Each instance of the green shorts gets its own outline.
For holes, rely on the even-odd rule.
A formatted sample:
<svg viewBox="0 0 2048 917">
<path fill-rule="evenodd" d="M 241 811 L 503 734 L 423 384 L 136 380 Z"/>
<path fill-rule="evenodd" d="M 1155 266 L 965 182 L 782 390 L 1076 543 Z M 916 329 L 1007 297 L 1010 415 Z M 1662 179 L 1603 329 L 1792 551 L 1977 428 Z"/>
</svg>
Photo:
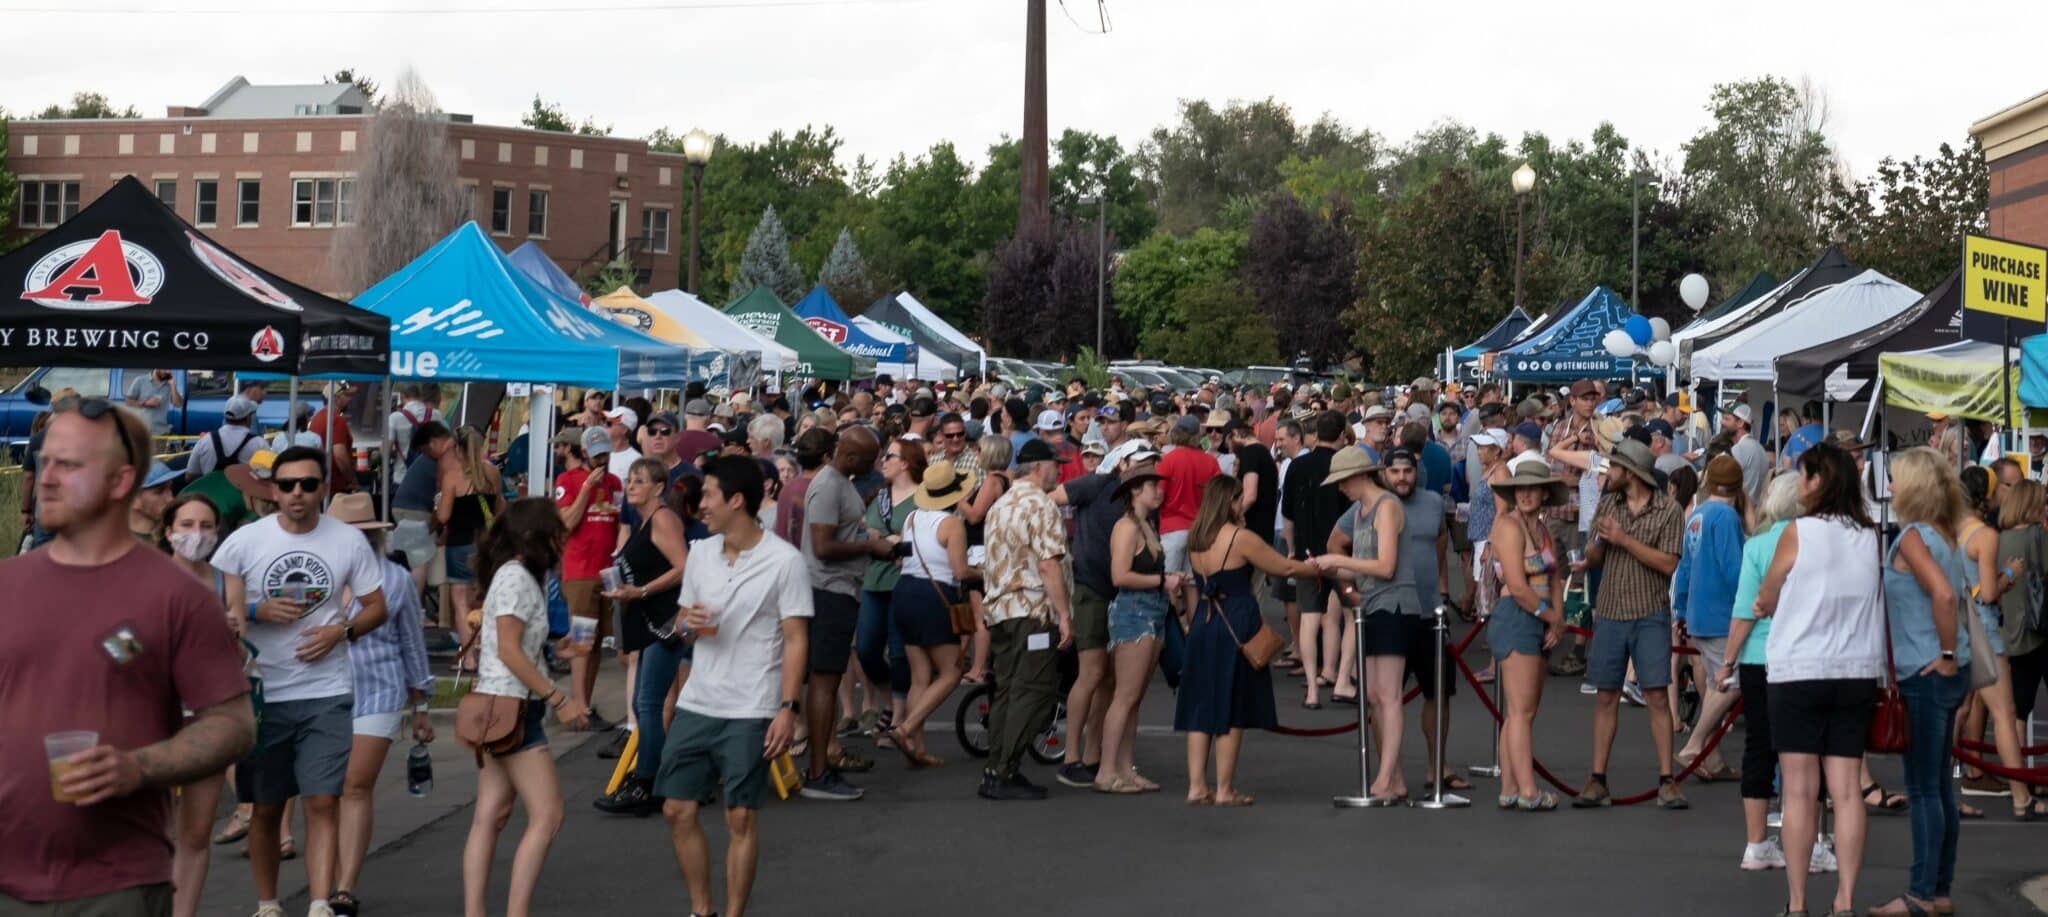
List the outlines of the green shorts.
<svg viewBox="0 0 2048 917">
<path fill-rule="evenodd" d="M 1073 643 L 1076 650 L 1106 650 L 1109 645 L 1109 611 L 1110 597 L 1101 595 L 1085 585 L 1076 583 L 1074 588 L 1072 620 Z"/>
<path fill-rule="evenodd" d="M 771 763 L 762 756 L 771 719 L 721 719 L 678 709 L 668 732 L 661 753 L 661 762 L 653 788 L 655 795 L 666 799 L 693 800 L 703 806 L 714 802 L 721 788 L 727 808 L 760 809 L 764 800 Z"/>
</svg>

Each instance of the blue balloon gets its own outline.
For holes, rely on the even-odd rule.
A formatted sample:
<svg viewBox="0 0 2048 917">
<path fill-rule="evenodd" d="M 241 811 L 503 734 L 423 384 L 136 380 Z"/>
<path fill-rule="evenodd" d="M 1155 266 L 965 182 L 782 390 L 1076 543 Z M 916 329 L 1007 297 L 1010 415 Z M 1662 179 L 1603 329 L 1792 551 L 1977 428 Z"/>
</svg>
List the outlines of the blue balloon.
<svg viewBox="0 0 2048 917">
<path fill-rule="evenodd" d="M 1648 319 L 1640 315 L 1632 315 L 1625 322 L 1624 329 L 1639 346 L 1647 346 L 1653 341 L 1653 329 Z"/>
</svg>

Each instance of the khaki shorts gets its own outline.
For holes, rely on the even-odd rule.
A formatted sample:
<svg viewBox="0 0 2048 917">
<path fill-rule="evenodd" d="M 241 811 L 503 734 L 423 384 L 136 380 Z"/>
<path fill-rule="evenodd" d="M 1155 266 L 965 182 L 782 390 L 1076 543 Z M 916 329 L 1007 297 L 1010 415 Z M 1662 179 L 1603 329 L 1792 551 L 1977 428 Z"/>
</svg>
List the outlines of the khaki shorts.
<svg viewBox="0 0 2048 917">
<path fill-rule="evenodd" d="M 596 641 L 600 643 L 613 632 L 612 616 L 606 606 L 608 602 L 600 595 L 602 588 L 602 580 L 594 579 L 564 579 L 561 583 L 561 594 L 568 607 L 571 616 L 589 617 L 597 619 Z"/>
<path fill-rule="evenodd" d="M 425 563 L 427 571 L 427 586 L 439 586 L 447 583 L 445 560 L 445 548 L 437 543 L 429 548 L 416 544 L 397 544 L 392 546 L 406 552 L 409 567 L 416 569 Z M 393 508 L 392 513 L 395 522 L 407 530 L 407 534 L 401 535 L 394 531 L 394 540 L 412 537 L 416 527 L 430 527 L 432 511 Z"/>
</svg>

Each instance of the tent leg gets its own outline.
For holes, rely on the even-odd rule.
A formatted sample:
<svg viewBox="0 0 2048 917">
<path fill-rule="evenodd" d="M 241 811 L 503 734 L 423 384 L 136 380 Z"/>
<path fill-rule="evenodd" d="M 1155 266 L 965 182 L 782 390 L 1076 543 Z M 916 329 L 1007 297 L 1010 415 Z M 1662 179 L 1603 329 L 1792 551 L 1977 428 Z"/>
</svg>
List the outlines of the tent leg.
<svg viewBox="0 0 2048 917">
<path fill-rule="evenodd" d="M 284 426 L 286 447 L 290 448 L 293 444 L 295 432 L 292 427 L 296 412 L 299 378 L 293 374 L 289 379 L 288 384 L 287 415 Z"/>
<path fill-rule="evenodd" d="M 382 508 L 380 519 L 387 521 L 391 519 L 392 478 L 391 451 L 393 433 L 389 416 L 401 407 L 396 402 L 390 378 L 388 374 L 384 379 L 382 390 L 386 404 L 383 413 L 385 421 L 380 445 L 379 480 Z"/>
<path fill-rule="evenodd" d="M 330 380 L 323 386 L 324 410 L 326 417 L 326 423 L 322 438 L 322 451 L 327 455 L 327 463 L 331 472 L 333 461 L 333 436 L 336 411 L 334 407 L 334 382 Z M 335 490 L 330 486 L 327 490 L 327 500 L 331 502 Z"/>
<path fill-rule="evenodd" d="M 526 495 L 544 497 L 551 493 L 549 474 L 552 455 L 552 442 L 555 432 L 553 428 L 555 418 L 552 391 L 535 384 L 530 391 L 528 432 L 529 440 Z"/>
</svg>

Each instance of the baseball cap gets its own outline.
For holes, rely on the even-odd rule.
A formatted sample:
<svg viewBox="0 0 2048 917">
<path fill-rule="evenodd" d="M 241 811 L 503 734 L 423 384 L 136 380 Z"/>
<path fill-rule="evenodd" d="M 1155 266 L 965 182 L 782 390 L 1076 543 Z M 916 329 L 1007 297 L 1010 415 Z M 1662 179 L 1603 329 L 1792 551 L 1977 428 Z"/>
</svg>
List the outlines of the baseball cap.
<svg viewBox="0 0 2048 917">
<path fill-rule="evenodd" d="M 586 456 L 609 455 L 612 451 L 609 432 L 603 429 L 595 427 L 585 428 L 582 434 L 581 445 Z"/>
<path fill-rule="evenodd" d="M 1540 443 L 1542 439 L 1542 430 L 1539 424 L 1532 421 L 1525 421 L 1516 425 L 1512 430 L 1514 434 L 1530 441 Z"/>
<path fill-rule="evenodd" d="M 142 485 L 141 489 L 146 490 L 169 484 L 178 480 L 182 475 L 161 461 L 152 461 Z"/>
<path fill-rule="evenodd" d="M 606 411 L 604 415 L 608 421 L 620 423 L 626 427 L 629 432 L 638 428 L 639 421 L 638 414 L 634 409 L 622 405 Z"/>
<path fill-rule="evenodd" d="M 936 402 L 934 398 L 927 394 L 914 398 L 909 404 L 909 415 L 915 417 L 926 417 L 933 416 L 936 412 Z"/>
<path fill-rule="evenodd" d="M 1398 462 L 1413 465 L 1417 464 L 1417 457 L 1415 453 L 1405 448 L 1396 448 L 1386 452 L 1382 465 L 1391 466 Z"/>
<path fill-rule="evenodd" d="M 1669 423 L 1661 418 L 1655 418 L 1643 425 L 1648 432 L 1655 436 L 1659 436 L 1669 439 L 1673 438 L 1675 431 Z"/>
<path fill-rule="evenodd" d="M 1048 442 L 1034 438 L 1026 441 L 1018 450 L 1015 460 L 1018 465 L 1049 461 L 1064 464 L 1071 460 L 1057 453 Z"/>
<path fill-rule="evenodd" d="M 1511 435 L 1505 429 L 1497 428 L 1488 428 L 1472 436 L 1472 442 L 1477 445 L 1494 447 L 1504 449 L 1508 447 Z"/>
<path fill-rule="evenodd" d="M 1575 382 L 1570 386 L 1569 393 L 1570 397 L 1577 398 L 1587 394 L 1601 395 L 1602 390 L 1598 382 L 1590 379 L 1582 379 Z"/>
<path fill-rule="evenodd" d="M 650 418 L 649 423 L 663 423 L 667 425 L 672 429 L 680 429 L 682 425 L 679 421 L 676 414 L 671 411 L 664 410 L 656 413 Z"/>
<path fill-rule="evenodd" d="M 575 427 L 567 427 L 557 432 L 551 441 L 555 445 L 571 445 L 580 446 L 582 441 L 582 430 Z"/>
<path fill-rule="evenodd" d="M 705 417 L 712 415 L 712 407 L 709 402 L 701 398 L 688 400 L 684 407 L 684 415 Z"/>
<path fill-rule="evenodd" d="M 1751 407 L 1747 404 L 1737 404 L 1732 411 L 1733 415 L 1746 424 L 1751 423 L 1753 414 Z"/>
<path fill-rule="evenodd" d="M 1198 435 L 1201 429 L 1200 422 L 1192 415 L 1181 415 L 1173 421 L 1171 430 L 1189 435 Z"/>
<path fill-rule="evenodd" d="M 228 398 L 224 408 L 224 417 L 229 420 L 246 420 L 254 416 L 258 410 L 257 402 L 239 395 Z"/>
<path fill-rule="evenodd" d="M 1040 412 L 1033 429 L 1042 430 L 1065 430 L 1066 422 L 1062 413 L 1057 410 L 1049 409 Z"/>
</svg>

